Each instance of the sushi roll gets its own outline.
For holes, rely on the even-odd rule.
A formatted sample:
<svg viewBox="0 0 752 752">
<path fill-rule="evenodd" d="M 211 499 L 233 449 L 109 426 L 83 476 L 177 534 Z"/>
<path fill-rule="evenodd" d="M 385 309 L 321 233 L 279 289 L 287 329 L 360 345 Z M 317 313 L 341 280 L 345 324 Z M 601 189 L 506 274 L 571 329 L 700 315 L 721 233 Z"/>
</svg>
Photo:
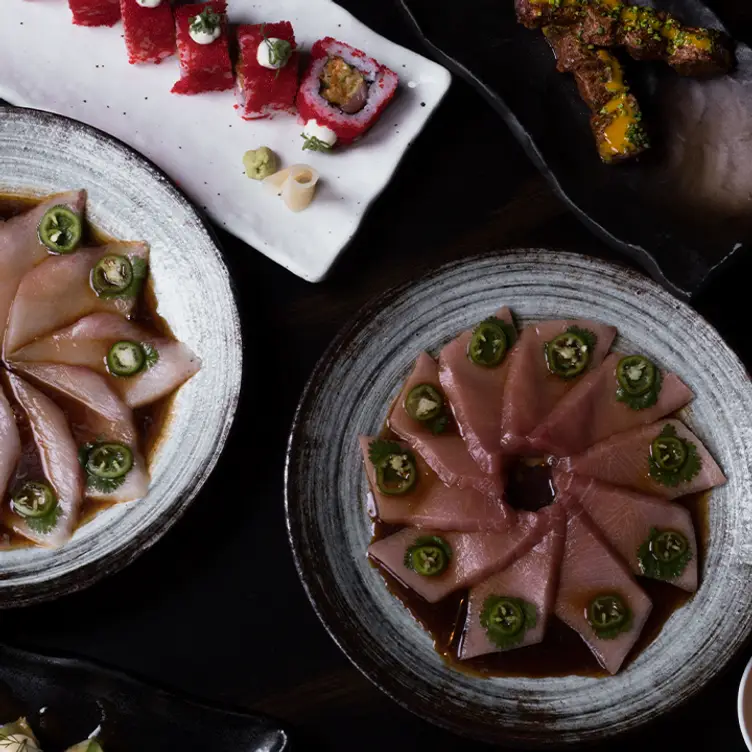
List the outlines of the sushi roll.
<svg viewBox="0 0 752 752">
<path fill-rule="evenodd" d="M 172 93 L 183 94 L 196 94 L 209 91 L 218 91 L 232 89 L 234 84 L 231 61 L 229 55 L 226 22 L 226 0 L 213 0 L 209 2 L 183 6 L 176 9 L 177 44 L 181 74 L 181 78 L 172 88 Z"/>
<path fill-rule="evenodd" d="M 145 63 L 158 63 L 175 53 L 175 27 L 170 0 L 120 0 L 120 6 L 128 55 L 130 64 Z"/>
<path fill-rule="evenodd" d="M 73 22 L 76 25 L 89 26 L 113 26 L 120 18 L 121 14 L 119 0 L 68 0 L 70 9 L 73 16 Z"/>
<path fill-rule="evenodd" d="M 308 68 L 303 77 L 296 101 L 299 113 L 305 125 L 303 133 L 304 149 L 329 151 L 335 144 L 347 144 L 362 136 L 376 121 L 395 94 L 398 84 L 398 75 L 363 52 L 328 36 L 313 45 Z"/>
<path fill-rule="evenodd" d="M 277 23 L 239 26 L 237 32 L 240 54 L 237 71 L 236 93 L 241 116 L 245 119 L 267 118 L 277 112 L 294 112 L 298 80 L 299 53 L 297 52 L 293 28 L 289 22 L 283 21 Z"/>
</svg>

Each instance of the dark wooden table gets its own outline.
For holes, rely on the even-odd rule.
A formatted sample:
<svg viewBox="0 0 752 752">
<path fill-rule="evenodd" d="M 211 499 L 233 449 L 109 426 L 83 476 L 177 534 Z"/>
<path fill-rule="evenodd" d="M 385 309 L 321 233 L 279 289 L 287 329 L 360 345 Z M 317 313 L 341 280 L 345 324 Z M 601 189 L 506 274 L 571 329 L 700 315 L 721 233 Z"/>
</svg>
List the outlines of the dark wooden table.
<svg viewBox="0 0 752 752">
<path fill-rule="evenodd" d="M 334 334 L 371 297 L 442 262 L 506 247 L 543 246 L 574 250 L 613 259 L 615 255 L 586 232 L 540 179 L 498 118 L 469 88 L 457 80 L 445 102 L 407 157 L 395 179 L 370 214 L 357 238 L 326 282 L 314 286 L 301 281 L 235 239 L 219 233 L 238 290 L 244 325 L 246 363 L 244 393 L 231 438 L 220 464 L 185 518 L 154 548 L 121 573 L 84 592 L 46 605 L 1 614 L 0 640 L 94 658 L 206 699 L 270 713 L 287 722 L 297 733 L 299 749 L 349 752 L 388 749 L 474 750 L 482 748 L 429 725 L 394 704 L 349 664 L 322 628 L 309 605 L 292 564 L 283 518 L 283 464 L 287 434 L 298 397 L 310 371 Z M 743 667 L 752 652 L 749 648 L 689 705 L 631 737 L 599 747 L 604 750 L 745 750 L 736 719 L 736 692 Z M 693 303 L 723 334 L 748 365 L 752 363 L 749 323 L 741 318 L 749 291 L 752 259 L 743 259 L 733 273 L 716 281 Z M 417 46 L 396 8 L 382 1 L 344 3 L 375 29 L 412 48 Z M 737 35 L 750 39 L 752 5 L 731 0 L 715 3 Z M 436 173 L 436 165 L 446 164 L 459 143 L 477 156 L 462 181 Z"/>
</svg>

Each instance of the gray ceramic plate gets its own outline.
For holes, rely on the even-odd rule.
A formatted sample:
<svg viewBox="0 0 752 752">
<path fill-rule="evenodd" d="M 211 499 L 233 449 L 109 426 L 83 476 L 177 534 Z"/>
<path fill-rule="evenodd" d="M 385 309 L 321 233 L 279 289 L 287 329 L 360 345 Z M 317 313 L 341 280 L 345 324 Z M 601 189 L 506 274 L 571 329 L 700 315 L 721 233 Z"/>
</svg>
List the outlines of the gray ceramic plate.
<svg viewBox="0 0 752 752">
<path fill-rule="evenodd" d="M 330 634 L 359 669 L 402 705 L 429 720 L 457 732 L 495 742 L 541 747 L 603 739 L 642 724 L 686 700 L 720 671 L 752 630 L 752 591 L 747 584 L 752 553 L 752 388 L 742 365 L 713 328 L 688 307 L 645 278 L 624 269 L 580 256 L 533 249 L 478 258 L 444 267 L 417 282 L 393 290 L 363 310 L 323 356 L 303 396 L 291 435 L 287 466 L 287 520 L 297 566 L 312 603 Z M 446 665 L 432 648 L 431 639 L 393 597 L 364 555 L 372 532 L 365 504 L 367 488 L 355 437 L 377 431 L 420 349 L 435 351 L 458 332 L 490 314 L 503 303 L 512 307 L 524 323 L 541 318 L 596 318 L 619 327 L 619 346 L 645 352 L 669 369 L 678 372 L 698 395 L 684 417 L 720 461 L 730 480 L 714 493 L 710 505 L 710 535 L 699 594 L 671 617 L 658 638 L 619 675 L 604 679 L 572 677 L 541 679 L 507 678 L 482 679 L 460 673 Z"/>
<path fill-rule="evenodd" d="M 170 414 L 166 438 L 161 442 L 152 463 L 152 484 L 146 499 L 112 508 L 78 529 L 71 542 L 59 551 L 30 548 L 0 553 L 0 608 L 54 598 L 81 588 L 121 568 L 159 539 L 186 509 L 214 467 L 227 437 L 239 395 L 242 371 L 242 352 L 239 319 L 227 270 L 217 246 L 202 219 L 170 181 L 150 163 L 119 142 L 90 127 L 65 118 L 29 110 L 0 108 L 0 193 L 48 194 L 79 187 L 88 190 L 87 210 L 90 221 L 115 238 L 147 240 L 151 247 L 151 271 L 161 316 L 168 322 L 176 337 L 190 346 L 204 362 L 201 371 L 179 391 Z"/>
</svg>

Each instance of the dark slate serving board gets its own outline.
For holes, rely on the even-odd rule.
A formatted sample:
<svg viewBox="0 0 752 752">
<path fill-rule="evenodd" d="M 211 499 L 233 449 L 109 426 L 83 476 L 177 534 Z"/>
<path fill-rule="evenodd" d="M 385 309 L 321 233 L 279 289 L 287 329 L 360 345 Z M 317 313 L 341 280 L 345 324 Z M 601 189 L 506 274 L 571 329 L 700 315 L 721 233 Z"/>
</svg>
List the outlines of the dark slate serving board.
<svg viewBox="0 0 752 752">
<path fill-rule="evenodd" d="M 687 97 L 686 82 L 664 64 L 627 62 L 628 78 L 644 110 L 654 147 L 638 164 L 604 165 L 598 160 L 588 122 L 588 111 L 580 99 L 572 76 L 557 73 L 553 55 L 541 32 L 525 29 L 516 20 L 513 0 L 477 0 L 437 4 L 429 0 L 399 0 L 408 17 L 433 56 L 476 87 L 502 117 L 543 174 L 584 224 L 614 247 L 643 266 L 647 272 L 681 297 L 689 297 L 745 250 L 752 240 L 752 196 L 745 192 L 745 210 L 731 212 L 679 187 L 675 175 L 663 172 L 668 155 L 667 140 L 672 137 L 665 114 Z M 653 5 L 672 12 L 686 24 L 724 28 L 718 17 L 699 0 L 663 0 Z M 736 45 L 737 66 L 730 79 L 752 91 L 752 50 L 741 42 Z M 457 147 L 469 159 L 484 159 L 457 133 Z M 724 118 L 726 107 L 712 107 L 711 117 Z M 709 144 L 709 151 L 724 150 L 729 144 Z M 752 140 L 746 153 L 752 162 Z"/>
</svg>

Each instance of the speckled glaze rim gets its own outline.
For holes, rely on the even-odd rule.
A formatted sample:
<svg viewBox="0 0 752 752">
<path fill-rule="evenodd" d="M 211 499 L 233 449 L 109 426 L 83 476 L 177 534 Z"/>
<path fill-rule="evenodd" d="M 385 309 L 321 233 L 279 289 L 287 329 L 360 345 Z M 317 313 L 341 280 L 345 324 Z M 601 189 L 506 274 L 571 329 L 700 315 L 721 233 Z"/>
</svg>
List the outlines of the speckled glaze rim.
<svg viewBox="0 0 752 752">
<path fill-rule="evenodd" d="M 17 583 L 10 583 L 4 574 L 0 580 L 0 608 L 12 608 L 50 600 L 82 590 L 122 569 L 151 547 L 180 519 L 205 483 L 219 459 L 230 432 L 239 400 L 242 380 L 243 344 L 235 287 L 223 258 L 217 237 L 203 214 L 197 210 L 166 174 L 152 162 L 117 139 L 93 127 L 63 116 L 31 109 L 2 106 L 0 110 L 0 138 L 3 127 L 11 123 L 13 128 L 42 128 L 87 140 L 115 163 L 121 159 L 133 174 L 138 175 L 146 193 L 149 185 L 162 195 L 176 213 L 170 217 L 181 217 L 197 230 L 196 247 L 205 264 L 202 274 L 220 284 L 221 291 L 227 294 L 223 307 L 223 338 L 219 345 L 227 372 L 222 394 L 217 397 L 220 410 L 213 425 L 215 441 L 212 448 L 201 457 L 194 458 L 190 467 L 186 468 L 187 482 L 170 486 L 165 500 L 155 502 L 156 511 L 135 534 L 127 533 L 119 537 L 112 529 L 116 524 L 103 527 L 104 551 L 95 558 L 80 565 L 74 560 L 58 575 L 45 572 L 43 565 L 35 575 L 33 563 L 24 567 L 30 572 Z M 186 399 L 201 399 L 195 392 L 197 376 L 179 391 L 169 418 L 171 431 Z M 99 215 L 116 213 L 114 206 L 93 207 L 90 200 L 86 210 L 98 224 Z M 73 187 L 62 175 L 58 186 L 58 177 L 45 187 L 60 191 Z M 166 319 L 178 338 L 183 339 L 182 322 L 174 320 L 168 315 Z M 156 462 L 160 462 L 170 435 L 169 430 L 167 440 L 160 443 Z M 112 508 L 127 508 L 126 516 L 137 502 Z M 162 316 L 161 294 L 159 289 L 157 295 Z M 111 511 L 95 517 L 95 522 Z M 156 284 L 163 284 L 154 274 Z"/>
<path fill-rule="evenodd" d="M 391 290 L 365 306 L 331 344 L 318 363 L 304 391 L 293 422 L 285 467 L 285 502 L 288 533 L 298 574 L 314 609 L 334 641 L 357 668 L 390 697 L 410 711 L 453 732 L 492 742 L 535 748 L 551 748 L 602 740 L 644 725 L 691 698 L 723 669 L 752 633 L 752 592 L 742 587 L 744 564 L 752 549 L 743 532 L 752 529 L 752 508 L 745 508 L 744 500 L 752 496 L 752 472 L 741 457 L 752 456 L 752 385 L 739 359 L 701 316 L 643 275 L 623 267 L 578 255 L 534 249 L 520 249 L 458 261 Z M 428 637 L 389 593 L 365 561 L 366 508 L 341 512 L 366 494 L 365 481 L 333 481 L 328 476 L 354 469 L 361 462 L 351 438 L 337 427 L 355 411 L 346 406 L 351 392 L 339 367 L 358 360 L 367 337 L 378 331 L 382 367 L 396 350 L 388 338 L 393 311 L 410 312 L 412 300 L 440 308 L 445 301 L 440 290 L 455 281 L 468 304 L 456 303 L 458 320 L 468 325 L 504 302 L 520 313 L 523 322 L 560 311 L 565 318 L 578 309 L 587 317 L 589 302 L 613 294 L 622 301 L 624 320 L 611 322 L 634 330 L 618 344 L 650 353 L 651 317 L 643 313 L 649 307 L 678 341 L 677 348 L 698 335 L 720 367 L 706 378 L 710 387 L 682 416 L 723 464 L 730 482 L 714 492 L 710 512 L 710 536 L 699 594 L 669 619 L 658 638 L 617 676 L 604 679 L 569 677 L 538 679 L 478 679 L 453 671 L 433 652 Z M 434 350 L 452 334 L 426 335 L 413 331 L 423 323 L 415 313 L 408 361 L 426 346 Z M 509 291 L 516 280 L 515 294 L 521 297 L 539 295 L 546 311 L 520 310 Z M 663 363 L 696 387 L 695 371 L 667 352 Z M 345 417 L 316 412 L 335 389 Z M 733 629 L 712 616 L 731 604 L 740 618 Z M 331 527 L 349 514 L 360 516 L 353 530 L 344 528 L 334 541 Z M 384 415 L 385 401 L 351 432 L 376 430 L 373 414 Z M 353 545 L 346 573 L 334 572 L 349 544 Z M 397 654 L 377 644 L 387 633 Z M 736 411 L 730 423 L 724 411 L 732 402 Z M 332 433 L 316 424 L 329 421 L 336 425 Z M 371 382 L 362 387 L 368 402 Z M 411 335 L 400 333 L 399 344 Z M 400 377 L 410 367 L 401 364 Z M 344 488 L 349 498 L 338 499 Z M 604 708 L 604 694 L 612 703 Z M 391 393 L 400 387 L 396 378 Z"/>
</svg>

